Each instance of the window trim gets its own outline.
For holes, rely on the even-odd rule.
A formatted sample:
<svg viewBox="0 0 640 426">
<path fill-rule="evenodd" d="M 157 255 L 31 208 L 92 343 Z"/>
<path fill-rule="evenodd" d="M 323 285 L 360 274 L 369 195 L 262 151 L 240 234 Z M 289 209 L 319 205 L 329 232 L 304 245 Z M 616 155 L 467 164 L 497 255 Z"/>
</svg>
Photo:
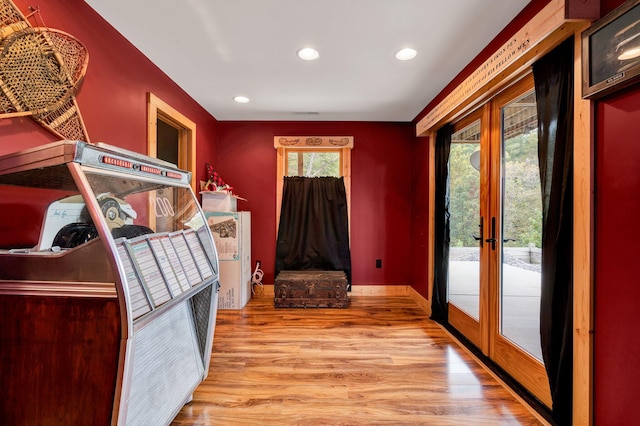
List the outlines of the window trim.
<svg viewBox="0 0 640 426">
<path fill-rule="evenodd" d="M 297 151 L 313 151 L 328 150 L 340 152 L 340 159 L 341 177 L 343 177 L 346 191 L 348 215 L 349 219 L 349 231 L 350 233 L 351 218 L 351 151 L 354 145 L 354 136 L 274 136 L 274 147 L 277 151 L 277 169 L 276 192 L 276 239 L 278 231 L 282 199 L 284 176 L 287 176 L 287 153 Z"/>
</svg>

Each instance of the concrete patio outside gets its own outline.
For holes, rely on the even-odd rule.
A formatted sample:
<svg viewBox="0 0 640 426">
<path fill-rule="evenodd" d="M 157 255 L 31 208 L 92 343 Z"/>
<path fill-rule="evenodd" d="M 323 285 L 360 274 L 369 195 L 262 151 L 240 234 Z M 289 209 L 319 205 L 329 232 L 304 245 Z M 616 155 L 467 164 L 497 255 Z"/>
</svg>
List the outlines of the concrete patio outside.
<svg viewBox="0 0 640 426">
<path fill-rule="evenodd" d="M 501 329 L 504 336 L 537 358 L 542 361 L 539 326 L 541 273 L 535 270 L 537 265 L 526 266 L 516 261 L 503 264 L 502 279 L 502 320 Z M 479 262 L 475 260 L 458 260 L 452 259 L 449 264 L 449 301 L 470 315 L 477 319 L 479 315 Z"/>
</svg>

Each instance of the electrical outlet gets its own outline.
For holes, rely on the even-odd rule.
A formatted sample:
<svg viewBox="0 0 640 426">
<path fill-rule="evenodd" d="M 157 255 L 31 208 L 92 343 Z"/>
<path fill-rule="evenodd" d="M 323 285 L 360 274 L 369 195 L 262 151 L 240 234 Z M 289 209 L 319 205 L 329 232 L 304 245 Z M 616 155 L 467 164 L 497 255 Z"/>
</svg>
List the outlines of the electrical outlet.
<svg viewBox="0 0 640 426">
<path fill-rule="evenodd" d="M 382 268 L 382 259 L 376 259 L 376 268 Z"/>
</svg>

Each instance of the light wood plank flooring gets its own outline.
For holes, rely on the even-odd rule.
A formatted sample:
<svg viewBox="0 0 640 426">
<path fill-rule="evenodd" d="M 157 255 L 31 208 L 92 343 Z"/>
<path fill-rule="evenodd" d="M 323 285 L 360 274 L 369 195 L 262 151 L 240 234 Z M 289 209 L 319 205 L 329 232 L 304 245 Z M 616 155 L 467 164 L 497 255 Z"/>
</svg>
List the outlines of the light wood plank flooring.
<svg viewBox="0 0 640 426">
<path fill-rule="evenodd" d="M 428 319 L 422 309 L 409 297 L 352 297 L 349 309 L 275 309 L 271 298 L 255 298 L 241 311 L 219 310 L 209 376 L 193 395 L 193 401 L 182 408 L 173 425 L 511 425 L 539 425 L 537 419 L 433 322 Z"/>
</svg>

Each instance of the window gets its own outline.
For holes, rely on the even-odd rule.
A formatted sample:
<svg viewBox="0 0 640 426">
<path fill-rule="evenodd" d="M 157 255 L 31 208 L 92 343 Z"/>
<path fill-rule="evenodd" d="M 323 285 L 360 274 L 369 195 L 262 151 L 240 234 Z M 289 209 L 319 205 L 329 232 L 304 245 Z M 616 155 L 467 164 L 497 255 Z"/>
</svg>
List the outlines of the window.
<svg viewBox="0 0 640 426">
<path fill-rule="evenodd" d="M 326 150 L 322 151 L 310 150 L 288 150 L 286 159 L 287 163 L 286 168 L 287 176 L 319 177 L 324 176 L 341 177 L 341 154 L 340 150 Z"/>
<path fill-rule="evenodd" d="M 350 203 L 351 151 L 354 141 L 352 136 L 331 136 L 327 137 L 309 136 L 274 136 L 274 146 L 277 150 L 277 189 L 276 212 L 276 231 L 278 227 L 282 197 L 283 181 L 284 176 L 299 176 L 314 177 L 327 176 L 344 177 L 348 208 L 350 213 Z"/>
</svg>

